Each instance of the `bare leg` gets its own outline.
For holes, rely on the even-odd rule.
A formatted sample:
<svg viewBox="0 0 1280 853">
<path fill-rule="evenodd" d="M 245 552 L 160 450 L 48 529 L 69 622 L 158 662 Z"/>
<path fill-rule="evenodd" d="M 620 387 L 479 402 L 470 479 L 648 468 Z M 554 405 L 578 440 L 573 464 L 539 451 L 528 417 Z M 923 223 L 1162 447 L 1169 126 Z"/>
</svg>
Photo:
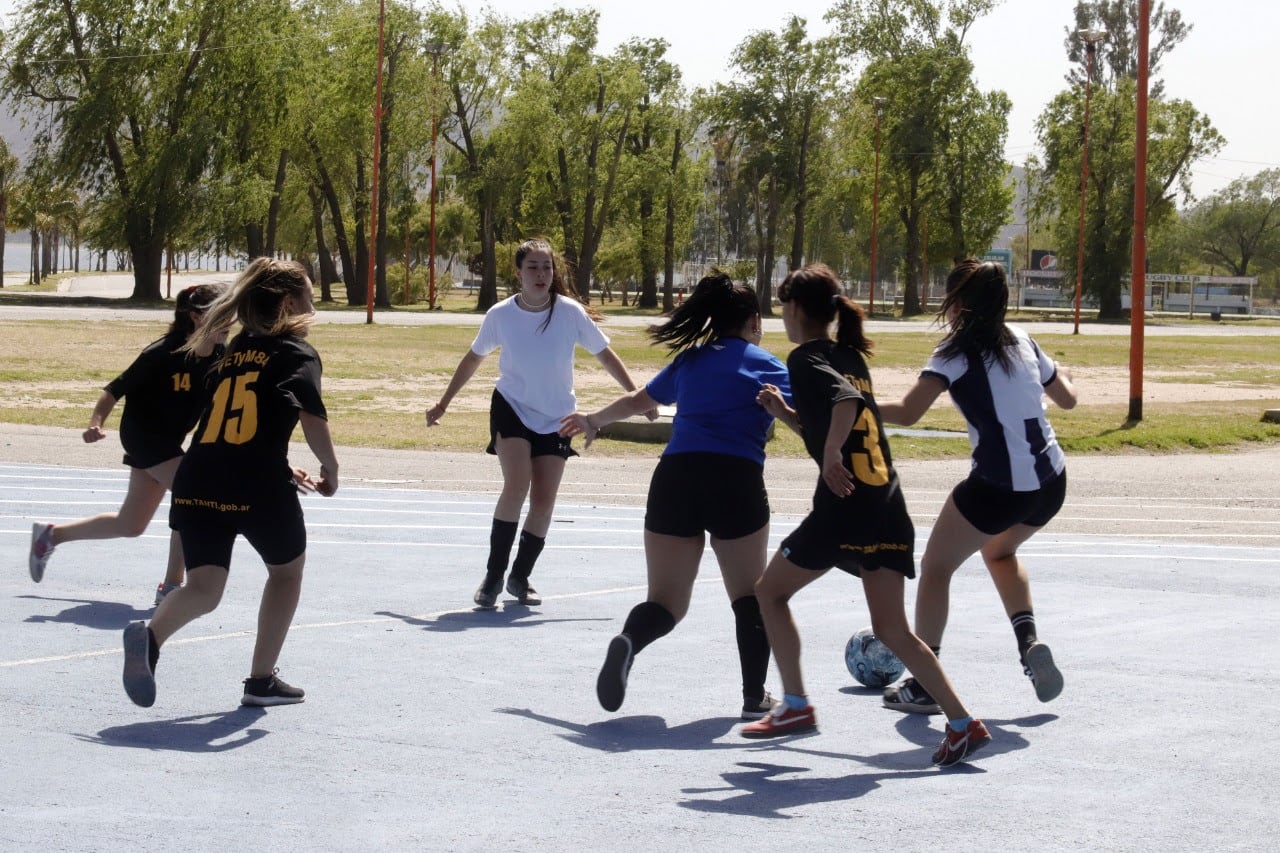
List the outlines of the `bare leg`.
<svg viewBox="0 0 1280 853">
<path fill-rule="evenodd" d="M 768 552 L 769 526 L 767 522 L 761 529 L 746 536 L 730 540 L 711 538 L 711 546 L 716 555 L 721 571 L 726 592 L 731 602 L 745 596 L 755 594 L 755 586 L 764 573 Z"/>
<path fill-rule="evenodd" d="M 1017 548 L 1041 528 L 1018 525 L 992 538 L 982 547 L 981 552 L 986 566 L 999 594 L 1008 616 L 1033 609 L 1029 578 L 1025 568 L 1017 555 Z"/>
<path fill-rule="evenodd" d="M 156 610 L 149 626 L 160 646 L 183 626 L 212 611 L 218 606 L 226 586 L 228 571 L 226 567 L 208 565 L 194 568 L 188 574 L 188 583 L 166 596 Z"/>
<path fill-rule="evenodd" d="M 795 593 L 824 574 L 826 570 L 814 571 L 800 568 L 778 553 L 773 557 L 756 587 L 756 593 L 773 654 L 785 692 L 796 695 L 805 695 L 801 664 L 801 639 L 788 603 Z"/>
<path fill-rule="evenodd" d="M 299 602 L 305 558 L 305 553 L 290 562 L 280 565 L 267 565 L 268 576 L 263 589 L 258 618 L 258 625 L 250 675 L 256 677 L 270 676 L 274 670 Z"/>
<path fill-rule="evenodd" d="M 499 436 L 495 443 L 495 447 L 503 476 L 503 486 L 495 510 L 494 517 L 502 521 L 513 522 L 519 521 L 524 502 L 529 492 L 533 469 L 529 442 L 521 438 L 506 438 Z"/>
<path fill-rule="evenodd" d="M 170 538 L 169 556 L 164 581 L 165 585 L 181 586 L 185 579 L 185 565 L 183 556 L 181 538 L 177 530 L 172 530 Z"/>
<path fill-rule="evenodd" d="M 918 636 L 929 647 L 940 647 L 949 615 L 949 586 L 953 574 L 968 557 L 977 552 L 991 537 L 974 528 L 960 513 L 949 496 L 934 525 L 921 560 L 921 573 L 917 593 L 915 613 L 915 629 Z"/>
<path fill-rule="evenodd" d="M 862 571 L 862 582 L 872 620 L 874 634 L 897 655 L 940 706 L 949 720 L 969 716 L 936 657 L 924 641 L 909 630 L 904 603 L 904 575 L 885 569 Z"/>
<path fill-rule="evenodd" d="M 172 480 L 173 471 L 169 471 L 167 482 L 157 479 L 155 473 L 168 466 L 175 470 L 180 459 L 174 459 L 148 470 L 131 468 L 127 493 L 119 510 L 113 513 L 105 513 L 71 522 L 55 525 L 51 535 L 54 546 L 65 542 L 94 539 L 129 538 L 140 536 L 146 529 Z"/>
<path fill-rule="evenodd" d="M 530 459 L 531 477 L 531 489 L 529 493 L 529 507 L 523 529 L 534 536 L 545 537 L 549 528 L 565 466 L 566 460 L 558 456 L 550 455 L 543 455 Z"/>
<path fill-rule="evenodd" d="M 687 613 L 704 546 L 704 537 L 679 537 L 660 534 L 645 530 L 644 537 L 648 582 L 648 601 L 661 605 L 669 612 L 677 623 L 682 620 Z"/>
</svg>

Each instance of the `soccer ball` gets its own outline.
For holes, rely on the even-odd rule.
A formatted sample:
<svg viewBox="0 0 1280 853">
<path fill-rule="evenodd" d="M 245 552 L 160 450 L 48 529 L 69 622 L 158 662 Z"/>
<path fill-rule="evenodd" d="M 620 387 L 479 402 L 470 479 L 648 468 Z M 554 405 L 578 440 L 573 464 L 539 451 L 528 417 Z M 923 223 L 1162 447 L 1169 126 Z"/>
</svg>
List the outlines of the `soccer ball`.
<svg viewBox="0 0 1280 853">
<path fill-rule="evenodd" d="M 875 636 L 871 628 L 867 627 L 856 632 L 848 641 L 845 652 L 845 661 L 849 671 L 860 684 L 872 688 L 883 688 L 893 683 L 901 676 L 905 669 L 904 665 L 890 649 Z"/>
</svg>

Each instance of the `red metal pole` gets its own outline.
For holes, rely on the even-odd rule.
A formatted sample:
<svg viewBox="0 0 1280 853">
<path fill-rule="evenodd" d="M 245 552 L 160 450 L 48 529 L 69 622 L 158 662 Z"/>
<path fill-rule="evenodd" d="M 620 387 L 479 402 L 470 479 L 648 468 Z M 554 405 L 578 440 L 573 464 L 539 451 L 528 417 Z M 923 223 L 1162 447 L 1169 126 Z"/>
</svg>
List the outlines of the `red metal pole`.
<svg viewBox="0 0 1280 853">
<path fill-rule="evenodd" d="M 429 245 L 429 310 L 435 310 L 437 297 L 436 284 L 436 235 L 437 160 L 438 109 L 435 97 L 436 93 L 433 89 L 432 106 L 432 128 L 430 200 Z M 438 87 L 439 79 L 439 51 L 433 53 L 433 83 Z"/>
<path fill-rule="evenodd" d="M 373 320 L 376 260 L 376 244 L 378 224 L 379 173 L 381 150 L 381 133 L 383 113 L 383 74 L 384 54 L 385 0 L 380 0 L 377 60 L 372 169 L 372 192 L 370 214 L 370 228 L 366 304 L 366 323 L 371 324 Z"/>
<path fill-rule="evenodd" d="M 1146 204 L 1149 56 L 1150 0 L 1139 0 L 1139 17 L 1138 34 L 1134 209 L 1134 229 L 1132 249 L 1131 304 L 1130 396 L 1128 420 L 1134 422 L 1142 420 L 1146 246 Z"/>
</svg>

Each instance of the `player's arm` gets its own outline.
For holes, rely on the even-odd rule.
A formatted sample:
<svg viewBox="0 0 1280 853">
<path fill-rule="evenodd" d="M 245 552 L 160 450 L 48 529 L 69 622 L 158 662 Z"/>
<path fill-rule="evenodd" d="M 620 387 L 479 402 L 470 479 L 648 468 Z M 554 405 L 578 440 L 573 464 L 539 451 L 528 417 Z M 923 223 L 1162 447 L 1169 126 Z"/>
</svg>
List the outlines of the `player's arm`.
<svg viewBox="0 0 1280 853">
<path fill-rule="evenodd" d="M 569 437 L 580 434 L 585 435 L 585 444 L 589 447 L 600 429 L 619 420 L 656 409 L 658 404 L 648 393 L 644 387 L 625 394 L 606 406 L 594 412 L 587 414 L 576 412 L 562 418 L 559 432 L 562 436 Z"/>
<path fill-rule="evenodd" d="M 636 390 L 635 384 L 631 378 L 627 369 L 621 359 L 611 348 L 607 346 L 602 350 L 594 355 L 604 368 L 625 391 L 632 392 Z M 642 412 L 650 421 L 656 420 L 658 416 L 656 402 L 652 407 Z"/>
<path fill-rule="evenodd" d="M 335 493 L 338 487 L 338 462 L 328 423 L 325 419 L 316 415 L 303 411 L 299 418 L 307 444 L 320 463 L 320 478 L 315 481 L 315 488 L 321 495 L 330 496 Z"/>
<path fill-rule="evenodd" d="M 92 443 L 102 439 L 106 435 L 103 425 L 117 403 L 117 398 L 108 391 L 104 390 L 92 410 L 88 426 L 83 433 L 83 440 L 87 443 Z"/>
<path fill-rule="evenodd" d="M 878 402 L 878 407 L 882 421 L 896 425 L 909 426 L 917 423 L 935 401 L 947 388 L 940 378 L 931 374 L 921 374 L 913 386 L 901 400 L 892 402 Z"/>
<path fill-rule="evenodd" d="M 784 424 L 797 434 L 801 433 L 800 425 L 795 410 L 787 404 L 784 394 L 778 386 L 768 383 L 764 383 L 757 395 L 756 402 L 768 411 L 770 415 Z"/>
<path fill-rule="evenodd" d="M 1055 362 L 1056 372 L 1054 380 L 1045 388 L 1045 392 L 1054 403 L 1064 410 L 1069 410 L 1075 407 L 1078 399 L 1069 368 Z"/>
<path fill-rule="evenodd" d="M 440 400 L 426 410 L 426 419 L 428 426 L 434 426 L 446 412 L 448 406 L 452 400 L 472 377 L 484 359 L 484 356 L 478 355 L 472 350 L 468 350 L 459 363 L 445 391 Z"/>
<path fill-rule="evenodd" d="M 825 440 L 822 467 L 822 478 L 832 492 L 839 497 L 845 497 L 853 492 L 855 484 L 853 474 L 844 464 L 843 446 L 853 428 L 862 407 L 866 403 L 860 398 L 847 398 L 838 401 L 833 405 L 829 429 Z"/>
</svg>

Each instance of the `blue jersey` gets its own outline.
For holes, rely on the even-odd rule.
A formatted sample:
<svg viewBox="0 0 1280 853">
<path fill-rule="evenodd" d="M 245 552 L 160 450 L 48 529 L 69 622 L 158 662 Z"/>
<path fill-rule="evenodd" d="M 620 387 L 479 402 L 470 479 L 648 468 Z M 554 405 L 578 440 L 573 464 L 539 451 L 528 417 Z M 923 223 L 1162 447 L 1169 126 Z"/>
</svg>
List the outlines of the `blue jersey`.
<svg viewBox="0 0 1280 853">
<path fill-rule="evenodd" d="M 755 400 L 763 384 L 776 385 L 790 403 L 791 395 L 789 378 L 785 365 L 769 352 L 740 338 L 729 336 L 681 353 L 646 385 L 646 391 L 657 403 L 676 406 L 672 436 L 663 454 L 710 452 L 744 457 L 762 465 L 765 459 L 764 446 L 773 417 Z"/>
</svg>

